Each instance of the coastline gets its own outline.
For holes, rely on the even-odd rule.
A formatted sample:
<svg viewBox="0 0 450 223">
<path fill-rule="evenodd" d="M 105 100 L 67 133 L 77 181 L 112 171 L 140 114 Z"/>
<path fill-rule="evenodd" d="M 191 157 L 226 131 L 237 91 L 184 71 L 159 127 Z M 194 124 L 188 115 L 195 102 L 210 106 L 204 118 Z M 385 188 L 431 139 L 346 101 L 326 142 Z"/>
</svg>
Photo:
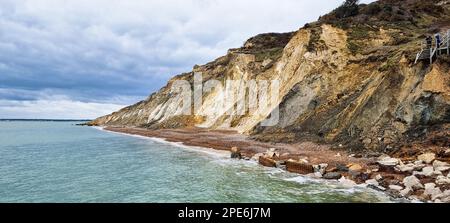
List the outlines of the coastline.
<svg viewBox="0 0 450 223">
<path fill-rule="evenodd" d="M 217 151 L 227 151 L 229 156 L 233 158 L 256 161 L 261 165 L 280 169 L 312 178 L 337 181 L 344 187 L 366 187 L 384 193 L 394 199 L 415 202 L 421 202 L 450 203 L 450 165 L 447 160 L 450 155 L 450 150 L 443 148 L 438 152 L 431 152 L 394 158 L 384 154 L 350 154 L 343 148 L 335 149 L 328 145 L 322 145 L 311 142 L 305 142 L 293 144 L 258 142 L 236 132 L 220 130 L 210 130 L 197 128 L 175 129 L 164 129 L 154 130 L 132 127 L 104 127 L 103 130 L 119 133 L 164 140 L 164 141 L 186 146 L 213 149 Z"/>
<path fill-rule="evenodd" d="M 277 143 L 277 144 L 258 142 L 247 138 L 247 136 L 230 131 L 225 131 L 198 129 L 175 129 L 153 130 L 130 127 L 102 127 L 103 130 L 127 135 L 144 137 L 171 143 L 175 143 L 180 146 L 195 147 L 227 152 L 228 156 L 233 153 L 230 148 L 238 147 L 242 159 L 256 162 L 263 166 L 281 169 L 304 176 L 327 181 L 334 181 L 347 188 L 366 187 L 385 194 L 393 199 L 398 201 L 423 202 L 427 202 L 427 198 L 421 197 L 417 193 L 412 196 L 403 195 L 397 190 L 392 189 L 388 184 L 393 181 L 401 182 L 407 174 L 385 170 L 381 170 L 376 163 L 377 157 L 363 157 L 353 154 L 348 154 L 344 149 L 334 150 L 328 145 L 320 145 L 310 142 L 306 142 L 295 144 L 289 144 Z M 297 169 L 287 168 L 287 162 L 294 162 L 294 160 L 305 160 L 307 166 L 311 166 L 313 168 L 310 173 L 302 172 L 304 166 Z M 267 153 L 271 153 L 271 151 L 275 151 L 272 157 L 267 159 L 275 161 L 274 165 L 269 164 L 260 157 L 267 157 Z M 330 174 L 339 173 L 339 177 L 324 177 Z M 315 169 L 326 163 L 326 167 L 321 170 Z M 375 181 L 380 181 L 380 183 L 372 183 Z M 382 179 L 377 179 L 381 176 Z"/>
</svg>

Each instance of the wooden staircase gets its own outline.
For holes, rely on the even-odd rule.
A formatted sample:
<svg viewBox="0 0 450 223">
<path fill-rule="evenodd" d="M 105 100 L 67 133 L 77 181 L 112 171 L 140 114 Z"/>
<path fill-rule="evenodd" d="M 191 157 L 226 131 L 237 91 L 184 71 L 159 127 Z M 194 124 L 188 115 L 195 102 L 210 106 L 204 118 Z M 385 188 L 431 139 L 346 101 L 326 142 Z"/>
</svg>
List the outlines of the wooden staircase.
<svg viewBox="0 0 450 223">
<path fill-rule="evenodd" d="M 448 30 L 446 34 L 442 36 L 440 45 L 438 46 L 427 48 L 426 46 L 422 46 L 421 50 L 416 56 L 415 64 L 422 60 L 427 60 L 431 63 L 433 63 L 433 60 L 439 56 L 444 55 L 450 55 L 450 30 Z"/>
</svg>

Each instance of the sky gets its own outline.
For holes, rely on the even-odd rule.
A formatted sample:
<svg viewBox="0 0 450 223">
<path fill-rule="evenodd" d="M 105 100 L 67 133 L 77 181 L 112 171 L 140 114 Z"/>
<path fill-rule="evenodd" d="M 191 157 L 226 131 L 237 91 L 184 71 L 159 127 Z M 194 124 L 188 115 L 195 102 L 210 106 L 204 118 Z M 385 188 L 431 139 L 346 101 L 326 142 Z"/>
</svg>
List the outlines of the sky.
<svg viewBox="0 0 450 223">
<path fill-rule="evenodd" d="M 307 22 L 311 22 L 340 5 L 343 0 L 163 0 L 0 0 L 0 119 L 15 118 L 38 119 L 91 119 L 107 114 L 144 99 L 149 95 L 163 87 L 169 78 L 180 73 L 191 71 L 195 64 L 204 64 L 226 54 L 228 49 L 240 47 L 249 38 L 260 33 L 296 31 Z M 372 2 L 366 0 L 362 3 Z"/>
</svg>

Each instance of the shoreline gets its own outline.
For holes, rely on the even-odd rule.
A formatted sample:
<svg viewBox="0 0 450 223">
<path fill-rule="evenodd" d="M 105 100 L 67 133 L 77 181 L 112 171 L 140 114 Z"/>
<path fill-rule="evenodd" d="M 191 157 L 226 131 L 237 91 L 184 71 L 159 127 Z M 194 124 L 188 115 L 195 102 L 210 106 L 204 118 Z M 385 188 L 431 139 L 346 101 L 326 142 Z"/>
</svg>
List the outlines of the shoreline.
<svg viewBox="0 0 450 223">
<path fill-rule="evenodd" d="M 293 144 L 259 142 L 251 139 L 244 135 L 232 131 L 210 130 L 194 128 L 184 129 L 169 129 L 153 130 L 131 127 L 103 127 L 102 130 L 123 134 L 164 140 L 169 143 L 176 143 L 181 146 L 196 147 L 230 152 L 231 157 L 255 161 L 263 166 L 277 168 L 290 172 L 317 179 L 336 180 L 346 187 L 363 186 L 384 193 L 394 199 L 404 199 L 414 202 L 442 202 L 440 198 L 447 202 L 450 197 L 450 191 L 445 184 L 442 188 L 433 186 L 434 195 L 430 191 L 430 183 L 435 181 L 435 177 L 428 176 L 416 178 L 414 172 L 397 170 L 399 166 L 409 166 L 413 164 L 404 164 L 401 159 L 392 158 L 385 155 L 379 156 L 366 156 L 350 154 L 343 149 L 331 149 L 331 145 L 321 145 L 310 142 L 305 142 Z M 425 169 L 426 164 L 420 164 L 416 161 L 419 166 Z M 446 169 L 440 176 L 449 174 Z M 412 181 L 417 185 L 411 185 L 411 183 L 404 180 Z M 380 157 L 385 160 L 380 161 Z"/>
</svg>

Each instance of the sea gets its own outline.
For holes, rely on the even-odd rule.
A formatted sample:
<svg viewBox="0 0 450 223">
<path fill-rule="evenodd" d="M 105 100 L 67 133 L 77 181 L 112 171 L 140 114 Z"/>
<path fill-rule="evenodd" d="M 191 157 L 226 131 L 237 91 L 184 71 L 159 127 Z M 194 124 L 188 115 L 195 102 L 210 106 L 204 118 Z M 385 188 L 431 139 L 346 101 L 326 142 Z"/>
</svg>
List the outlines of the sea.
<svg viewBox="0 0 450 223">
<path fill-rule="evenodd" d="M 79 121 L 23 120 L 0 120 L 0 203 L 20 203 L 24 202 L 39 203 L 197 203 L 201 202 L 224 203 L 247 203 L 251 202 L 280 203 L 293 203 L 392 202 L 390 198 L 383 193 L 360 186 L 349 188 L 344 187 L 337 182 L 305 177 L 278 169 L 263 167 L 252 161 L 232 160 L 229 153 L 205 148 L 184 146 L 180 143 L 170 143 L 160 139 L 128 135 L 105 131 L 100 128 L 78 126 Z"/>
</svg>

